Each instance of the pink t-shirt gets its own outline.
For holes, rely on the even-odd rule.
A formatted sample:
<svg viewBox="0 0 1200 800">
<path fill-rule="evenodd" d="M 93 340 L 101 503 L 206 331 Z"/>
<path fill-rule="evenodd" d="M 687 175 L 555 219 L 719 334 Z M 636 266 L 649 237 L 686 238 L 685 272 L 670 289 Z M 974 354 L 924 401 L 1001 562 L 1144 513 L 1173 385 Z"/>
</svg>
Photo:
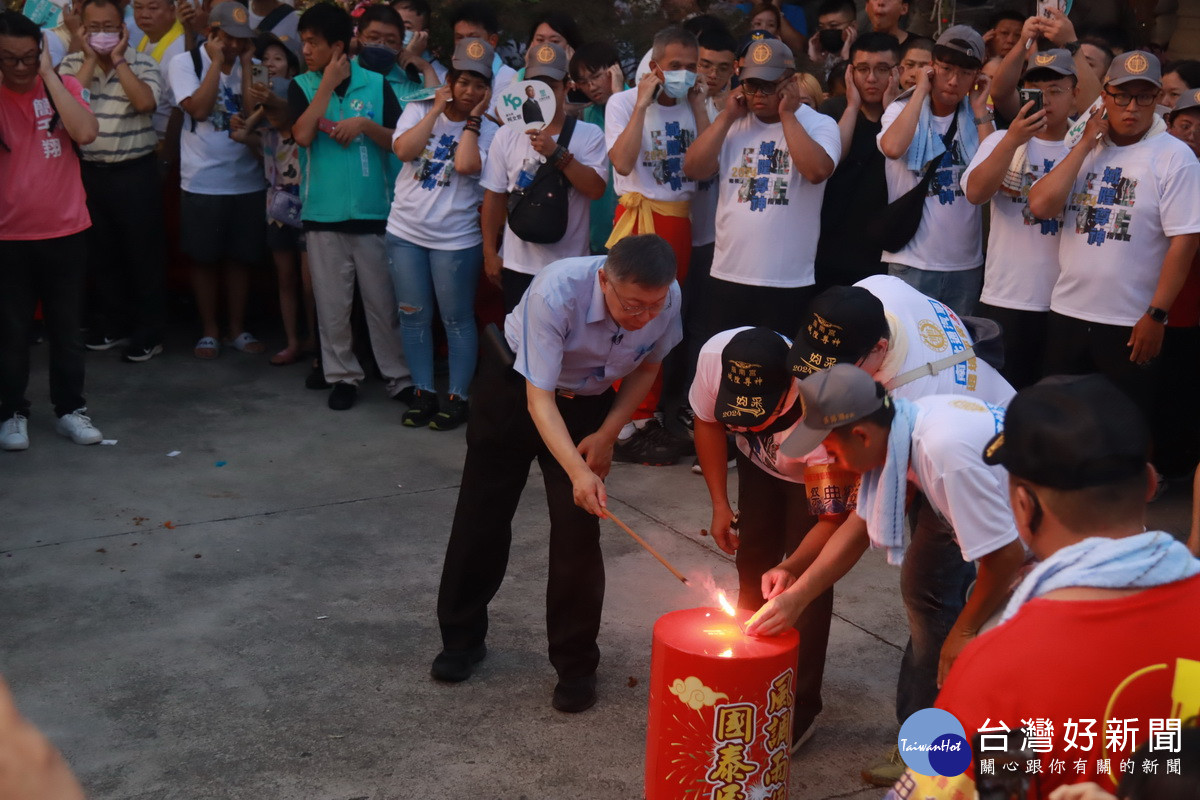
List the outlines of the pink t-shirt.
<svg viewBox="0 0 1200 800">
<path fill-rule="evenodd" d="M 69 136 L 60 120 L 51 132 L 48 125 L 55 114 L 40 75 L 31 90 L 20 94 L 0 85 L 0 138 L 8 148 L 0 147 L 0 240 L 40 240 L 61 237 L 81 232 L 91 225 L 78 159 Z M 61 81 L 78 101 L 86 105 L 79 82 L 74 77 L 64 76 Z"/>
</svg>

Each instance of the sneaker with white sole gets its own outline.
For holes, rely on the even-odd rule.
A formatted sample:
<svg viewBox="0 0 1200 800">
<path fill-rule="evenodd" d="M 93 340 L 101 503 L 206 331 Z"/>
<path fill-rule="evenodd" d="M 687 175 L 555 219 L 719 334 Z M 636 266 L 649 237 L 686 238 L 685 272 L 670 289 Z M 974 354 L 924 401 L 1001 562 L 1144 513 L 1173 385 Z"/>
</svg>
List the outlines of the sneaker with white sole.
<svg viewBox="0 0 1200 800">
<path fill-rule="evenodd" d="M 57 433 L 71 439 L 74 443 L 82 445 L 91 445 L 99 443 L 103 437 L 100 431 L 93 425 L 91 420 L 86 414 L 86 408 L 82 408 L 58 418 L 56 427 Z"/>
<path fill-rule="evenodd" d="M 29 440 L 27 430 L 27 418 L 20 414 L 17 414 L 0 424 L 0 449 L 11 451 L 26 450 L 29 446 Z"/>
</svg>

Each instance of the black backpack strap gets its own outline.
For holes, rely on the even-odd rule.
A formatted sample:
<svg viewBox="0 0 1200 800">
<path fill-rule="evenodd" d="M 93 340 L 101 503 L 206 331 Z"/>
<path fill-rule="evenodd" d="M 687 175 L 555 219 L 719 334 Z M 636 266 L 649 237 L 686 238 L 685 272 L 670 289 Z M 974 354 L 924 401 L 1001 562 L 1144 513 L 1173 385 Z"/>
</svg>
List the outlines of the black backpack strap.
<svg viewBox="0 0 1200 800">
<path fill-rule="evenodd" d="M 189 51 L 193 65 L 194 71 L 197 79 L 202 81 L 203 67 L 200 51 L 203 46 L 203 43 L 197 45 Z M 191 120 L 190 127 L 190 132 L 196 133 L 197 120 L 189 114 Z"/>
<path fill-rule="evenodd" d="M 568 148 L 576 125 L 576 118 L 572 116 L 567 116 L 564 121 L 557 143 L 565 149 Z"/>
<path fill-rule="evenodd" d="M 260 23 L 257 29 L 259 33 L 266 33 L 272 31 L 274 27 L 290 14 L 293 13 L 293 8 L 285 4 L 281 4 L 266 15 Z"/>
</svg>

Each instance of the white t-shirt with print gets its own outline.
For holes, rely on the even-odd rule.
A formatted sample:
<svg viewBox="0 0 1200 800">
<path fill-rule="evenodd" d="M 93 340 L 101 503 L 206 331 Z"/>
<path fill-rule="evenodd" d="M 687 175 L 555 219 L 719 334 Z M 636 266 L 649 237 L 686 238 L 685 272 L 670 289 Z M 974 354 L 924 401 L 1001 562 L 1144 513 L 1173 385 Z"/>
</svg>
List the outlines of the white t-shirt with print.
<svg viewBox="0 0 1200 800">
<path fill-rule="evenodd" d="M 780 450 L 780 445 L 803 419 L 799 417 L 794 424 L 779 432 L 763 435 L 747 432 L 733 431 L 736 444 L 741 453 L 766 473 L 793 483 L 804 484 L 805 465 L 826 463 L 831 460 L 823 445 L 800 458 L 789 457 Z M 723 368 L 721 354 L 734 335 L 750 327 L 739 327 L 716 334 L 705 343 L 700 352 L 694 377 L 689 394 L 689 404 L 698 419 L 711 423 L 716 423 L 715 409 Z M 793 380 L 792 403 L 787 404 L 790 411 L 793 402 L 800 402 L 797 383 Z M 779 335 L 790 346 L 790 340 Z"/>
<path fill-rule="evenodd" d="M 974 561 L 1019 539 L 1008 496 L 1008 474 L 1002 465 L 989 466 L 983 462 L 981 454 L 989 442 L 1003 427 L 1005 407 L 962 397 L 935 395 L 916 399 L 917 417 L 911 439 L 909 477 L 942 517 L 950 523 L 964 560 Z"/>
<path fill-rule="evenodd" d="M 711 277 L 739 284 L 766 287 L 804 287 L 815 283 L 814 262 L 820 231 L 820 214 L 826 183 L 812 184 L 801 175 L 789 151 L 782 122 L 766 123 L 751 113 L 732 123 L 719 152 L 719 200 L 716 225 L 717 232 Z M 837 163 L 841 152 L 839 128 L 833 119 L 801 104 L 795 116 L 811 138 Z"/>
<path fill-rule="evenodd" d="M 1068 154 L 1069 149 L 1062 141 L 1033 138 L 1026 145 L 1027 170 L 1024 176 L 1020 196 L 1015 196 L 999 191 L 991 198 L 990 230 L 981 301 L 994 306 L 1025 311 L 1044 312 L 1049 310 L 1051 293 L 1059 273 L 1059 236 L 1063 219 L 1039 220 L 1028 211 L 1029 187 Z M 974 171 L 995 149 L 1007 133 L 1001 129 L 986 138 L 962 177 L 963 187 L 968 186 Z"/>
<path fill-rule="evenodd" d="M 1136 324 L 1151 303 L 1171 237 L 1200 231 L 1200 163 L 1185 144 L 1169 134 L 1163 133 L 1122 148 L 1101 143 L 1085 157 L 1068 200 L 1059 255 L 1062 268 L 1051 299 L 1052 311 L 1089 322 L 1127 327 Z"/>
<path fill-rule="evenodd" d="M 250 148 L 232 140 L 229 135 L 229 122 L 232 115 L 242 110 L 240 62 L 235 62 L 230 75 L 221 74 L 216 101 L 207 119 L 196 121 L 194 132 L 190 115 L 184 114 L 181 138 L 181 189 L 192 193 L 211 195 L 230 195 L 251 193 L 264 188 L 263 166 Z M 188 98 L 199 89 L 202 79 L 196 76 L 191 53 L 185 52 L 172 58 L 169 71 L 170 86 L 179 103 Z M 206 75 L 212 63 L 205 49 L 200 48 L 202 75 Z"/>
<path fill-rule="evenodd" d="M 673 106 L 664 106 L 655 101 L 646 111 L 638 154 L 630 174 L 624 176 L 614 171 L 614 188 L 618 197 L 631 192 L 637 192 L 649 199 L 667 201 L 690 201 L 696 183 L 682 172 L 685 152 L 697 136 L 696 122 L 690 106 L 685 99 L 677 101 Z M 631 120 L 636 103 L 637 87 L 613 94 L 606 105 L 604 131 L 606 151 L 610 151 Z"/>
<path fill-rule="evenodd" d="M 451 122 L 443 112 L 436 118 L 428 142 L 417 158 L 404 164 L 396 180 L 394 197 L 387 224 L 387 232 L 423 247 L 440 250 L 462 250 L 482 243 L 479 214 L 483 193 L 478 175 L 462 176 L 454 170 L 454 160 L 467 121 Z M 398 120 L 393 137 L 393 143 L 403 134 L 420 124 L 433 105 L 429 102 L 414 102 L 408 104 Z M 497 130 L 497 125 L 484 118 L 478 140 L 482 165 L 486 169 L 488 148 Z"/>
<path fill-rule="evenodd" d="M 550 244 L 537 244 L 521 240 L 506 224 L 501 254 L 504 268 L 533 276 L 549 263 L 560 259 L 584 256 L 589 253 L 589 228 L 590 200 L 572 186 L 569 190 L 568 230 L 560 241 Z M 508 193 L 515 189 L 524 163 L 529 158 L 540 164 L 546 160 L 534 150 L 527 133 L 519 126 L 505 126 L 496 132 L 490 146 L 480 183 L 484 189 L 500 193 Z M 577 120 L 568 148 L 576 161 L 596 172 L 603 180 L 607 181 L 608 165 L 603 131 L 595 125 Z"/>
<path fill-rule="evenodd" d="M 960 130 L 945 155 L 931 183 L 919 227 L 912 240 L 898 253 L 883 252 L 881 260 L 931 271 L 958 271 L 978 267 L 983 263 L 981 210 L 967 201 L 960 185 L 961 175 L 967 165 L 962 150 Z M 897 159 L 885 158 L 885 172 L 889 202 L 893 202 L 918 184 L 924 173 L 908 169 L 905 153 Z M 894 102 L 887 107 L 881 119 L 881 131 L 877 138 L 877 144 L 909 101 L 905 98 Z M 947 134 L 954 115 L 942 117 L 932 116 L 932 126 L 936 135 Z"/>
<path fill-rule="evenodd" d="M 895 276 L 877 275 L 859 281 L 855 286 L 867 289 L 882 303 L 890 331 L 888 356 L 873 377 L 885 385 L 894 378 L 920 366 L 940 360 L 965 349 L 972 341 L 960 317 L 946 305 L 923 294 Z M 945 368 L 933 375 L 925 375 L 893 390 L 893 396 L 912 400 L 932 395 L 961 395 L 996 404 L 1007 404 L 1016 391 L 999 372 L 980 358 L 976 357 Z"/>
</svg>

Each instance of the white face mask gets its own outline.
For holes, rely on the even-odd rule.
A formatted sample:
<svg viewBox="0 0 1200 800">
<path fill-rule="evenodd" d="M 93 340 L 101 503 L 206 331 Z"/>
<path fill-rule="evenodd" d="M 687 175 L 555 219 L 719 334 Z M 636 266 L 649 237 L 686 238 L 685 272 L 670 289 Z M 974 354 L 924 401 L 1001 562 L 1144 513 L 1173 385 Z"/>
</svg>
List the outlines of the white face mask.
<svg viewBox="0 0 1200 800">
<path fill-rule="evenodd" d="M 683 99 L 695 83 L 697 78 L 697 73 L 689 70 L 673 70 L 664 72 L 663 91 L 670 97 L 674 99 Z"/>
</svg>

